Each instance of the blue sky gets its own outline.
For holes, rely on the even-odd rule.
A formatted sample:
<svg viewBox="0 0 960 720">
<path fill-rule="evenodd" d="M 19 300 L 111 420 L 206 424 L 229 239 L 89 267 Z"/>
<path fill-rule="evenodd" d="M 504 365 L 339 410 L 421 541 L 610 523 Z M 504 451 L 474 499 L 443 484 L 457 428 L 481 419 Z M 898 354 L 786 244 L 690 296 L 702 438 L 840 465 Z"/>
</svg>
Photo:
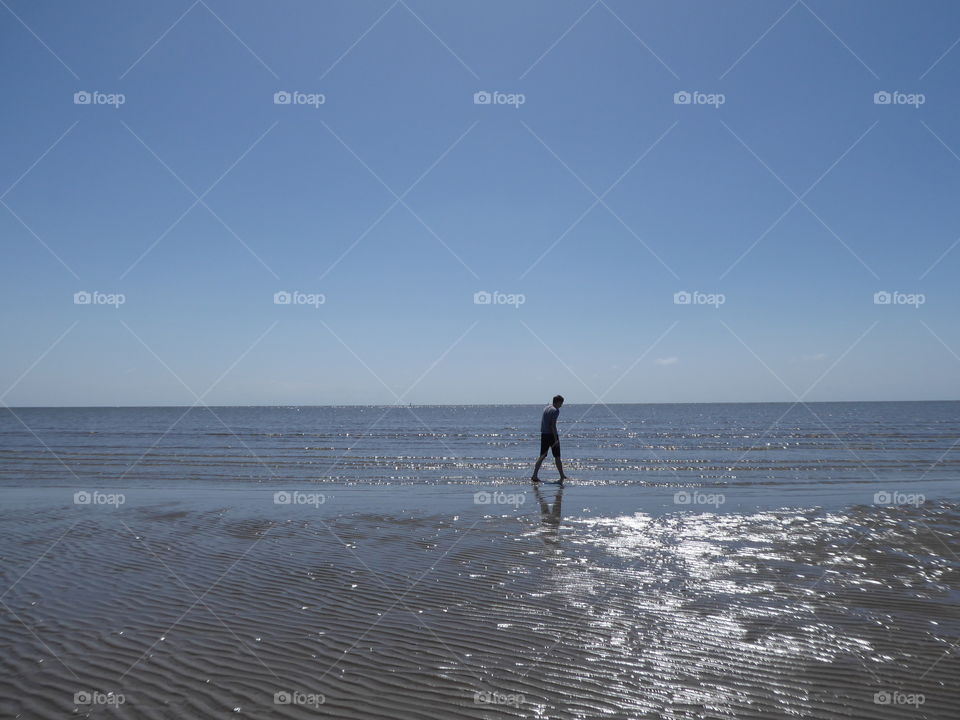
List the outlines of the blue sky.
<svg viewBox="0 0 960 720">
<path fill-rule="evenodd" d="M 560 391 L 572 402 L 693 402 L 960 398 L 960 329 L 957 324 L 960 221 L 960 44 L 960 9 L 952 2 L 482 2 L 427 1 L 78 3 L 6 0 L 0 8 L 3 164 L 0 168 L 0 237 L 3 243 L 0 398 L 7 405 L 230 404 L 477 403 L 541 402 Z M 277 291 L 323 294 L 321 306 L 274 304 Z M 122 306 L 73 303 L 77 291 L 124 295 Z M 323 104 L 274 104 L 278 91 L 323 94 Z M 522 304 L 474 304 L 478 290 L 524 296 Z M 478 91 L 523 95 L 523 105 L 474 103 Z M 80 91 L 123 95 L 123 105 L 74 103 Z M 674 303 L 680 291 L 724 296 L 720 306 Z M 675 92 L 721 94 L 723 104 L 676 104 Z M 901 304 L 874 304 L 880 291 L 899 291 Z M 888 104 L 876 104 L 875 92 L 904 93 Z"/>
</svg>

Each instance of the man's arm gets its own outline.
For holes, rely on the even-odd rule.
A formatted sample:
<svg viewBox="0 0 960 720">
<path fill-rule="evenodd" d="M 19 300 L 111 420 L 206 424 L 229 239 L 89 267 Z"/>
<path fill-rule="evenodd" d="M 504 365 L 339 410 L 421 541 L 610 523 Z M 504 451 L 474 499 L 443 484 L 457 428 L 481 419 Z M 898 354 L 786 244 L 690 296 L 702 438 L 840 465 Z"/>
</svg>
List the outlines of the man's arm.
<svg viewBox="0 0 960 720">
<path fill-rule="evenodd" d="M 551 423 L 552 427 L 552 431 L 554 436 L 554 445 L 559 444 L 559 435 L 557 426 L 558 412 L 553 418 Z"/>
</svg>

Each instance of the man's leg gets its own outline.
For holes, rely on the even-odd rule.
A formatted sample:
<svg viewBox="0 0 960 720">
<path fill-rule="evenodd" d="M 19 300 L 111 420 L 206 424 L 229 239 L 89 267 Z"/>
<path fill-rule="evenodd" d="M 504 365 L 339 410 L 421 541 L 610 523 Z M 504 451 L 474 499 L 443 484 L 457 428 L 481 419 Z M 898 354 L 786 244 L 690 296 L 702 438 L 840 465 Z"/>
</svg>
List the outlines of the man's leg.
<svg viewBox="0 0 960 720">
<path fill-rule="evenodd" d="M 536 462 L 533 474 L 531 480 L 537 480 L 539 471 L 541 466 L 543 462 L 546 457 L 547 453 L 542 453 L 538 458 Z"/>
<path fill-rule="evenodd" d="M 552 449 L 556 466 L 558 470 L 560 478 L 560 482 L 567 478 L 566 477 L 563 471 L 561 458 L 559 444 L 559 439 L 554 445 Z"/>
</svg>

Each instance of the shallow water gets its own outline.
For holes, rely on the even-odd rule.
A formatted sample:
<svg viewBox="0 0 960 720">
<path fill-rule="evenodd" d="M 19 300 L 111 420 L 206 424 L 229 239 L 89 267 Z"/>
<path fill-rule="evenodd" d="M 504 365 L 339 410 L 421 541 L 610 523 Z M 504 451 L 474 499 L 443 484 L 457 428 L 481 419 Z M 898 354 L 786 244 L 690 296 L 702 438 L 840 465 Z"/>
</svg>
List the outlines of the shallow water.
<svg viewBox="0 0 960 720">
<path fill-rule="evenodd" d="M 509 482 L 528 477 L 531 456 L 539 450 L 539 406 L 474 406 L 366 407 L 90 408 L 25 408 L 0 410 L 0 481 L 57 483 L 74 473 L 81 480 L 120 484 L 278 480 L 439 483 L 452 482 Z M 640 484 L 707 482 L 723 485 L 857 482 L 864 479 L 955 480 L 960 454 L 950 450 L 960 437 L 960 402 L 886 402 L 874 403 L 614 405 L 604 406 L 564 405 L 560 418 L 563 452 L 581 483 Z"/>
<path fill-rule="evenodd" d="M 824 418 L 829 411 L 860 459 L 838 471 L 852 450 L 796 421 L 763 436 L 764 419 L 777 419 L 789 406 L 674 406 L 643 413 L 658 429 L 642 428 L 620 448 L 606 447 L 599 420 L 588 430 L 567 407 L 564 449 L 584 481 L 536 486 L 507 475 L 529 472 L 528 434 L 517 429 L 508 452 L 490 438 L 496 427 L 538 408 L 470 409 L 462 455 L 430 465 L 445 452 L 410 428 L 388 442 L 365 436 L 340 467 L 310 475 L 315 459 L 293 449 L 303 425 L 278 436 L 272 424 L 254 431 L 256 415 L 299 415 L 293 409 L 235 409 L 222 417 L 265 456 L 259 464 L 233 435 L 213 436 L 216 417 L 197 409 L 147 453 L 182 410 L 16 410 L 48 448 L 9 415 L 4 422 L 0 530 L 0 716 L 30 718 L 91 717 L 596 718 L 953 718 L 960 703 L 960 596 L 960 511 L 950 453 L 953 403 L 814 406 Z M 614 460 L 640 467 L 642 446 L 696 411 L 709 414 L 700 427 L 671 430 L 683 452 L 657 446 L 662 464 L 644 472 L 620 472 Z M 717 452 L 736 472 L 710 479 L 687 456 Z M 315 431 L 331 443 L 327 465 L 349 446 L 348 426 Z M 737 410 L 746 431 L 709 434 L 709 425 Z M 345 412 L 357 426 L 386 409 L 325 409 L 313 418 Z M 403 460 L 418 470 L 389 471 L 387 457 L 407 442 Z M 798 450 L 761 450 L 773 435 L 794 437 Z M 756 458 L 773 453 L 792 469 L 776 472 Z M 446 440 L 460 409 L 443 408 L 429 419 L 447 418 Z"/>
</svg>

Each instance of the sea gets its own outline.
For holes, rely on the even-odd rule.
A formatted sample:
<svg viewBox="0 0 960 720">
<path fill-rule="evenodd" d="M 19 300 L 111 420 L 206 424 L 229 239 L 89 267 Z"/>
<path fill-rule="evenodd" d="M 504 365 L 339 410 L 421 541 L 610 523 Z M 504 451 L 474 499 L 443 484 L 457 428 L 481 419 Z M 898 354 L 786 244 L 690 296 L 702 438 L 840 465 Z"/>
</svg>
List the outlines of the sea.
<svg viewBox="0 0 960 720">
<path fill-rule="evenodd" d="M 0 482 L 35 485 L 92 482 L 113 486 L 192 483 L 294 482 L 415 483 L 499 483 L 526 479 L 539 449 L 540 405 L 496 405 L 492 406 L 180 407 L 17 408 L 0 410 Z M 579 484 L 639 486 L 706 484 L 716 486 L 781 488 L 793 485 L 894 484 L 949 490 L 960 465 L 960 453 L 952 451 L 960 438 L 960 402 L 907 402 L 564 405 L 559 423 L 563 459 Z"/>
<path fill-rule="evenodd" d="M 564 405 L 558 421 L 566 483 L 548 456 L 537 484 L 529 481 L 539 444 L 539 405 L 460 406 L 3 408 L 0 418 L 0 718 L 40 718 L 419 718 L 658 719 L 953 719 L 960 709 L 960 402 Z"/>
</svg>

